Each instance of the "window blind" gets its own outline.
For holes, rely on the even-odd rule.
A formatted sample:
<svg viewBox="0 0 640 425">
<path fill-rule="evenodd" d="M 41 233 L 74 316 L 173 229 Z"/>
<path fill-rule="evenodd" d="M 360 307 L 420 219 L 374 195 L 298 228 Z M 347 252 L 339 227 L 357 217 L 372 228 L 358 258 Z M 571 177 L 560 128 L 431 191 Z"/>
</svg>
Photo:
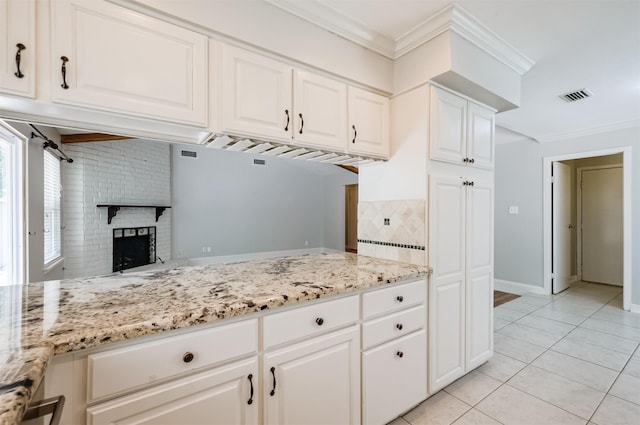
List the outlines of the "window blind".
<svg viewBox="0 0 640 425">
<path fill-rule="evenodd" d="M 60 160 L 49 152 L 45 151 L 44 154 L 44 261 L 45 265 L 61 257 L 61 193 Z"/>
</svg>

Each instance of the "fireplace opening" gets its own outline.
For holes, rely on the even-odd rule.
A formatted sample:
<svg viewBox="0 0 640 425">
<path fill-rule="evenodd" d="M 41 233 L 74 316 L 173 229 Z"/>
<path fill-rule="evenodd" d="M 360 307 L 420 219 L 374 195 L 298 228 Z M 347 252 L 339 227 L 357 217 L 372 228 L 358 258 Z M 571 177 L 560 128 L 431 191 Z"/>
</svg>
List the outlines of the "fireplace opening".
<svg viewBox="0 0 640 425">
<path fill-rule="evenodd" d="M 113 229 L 113 272 L 121 271 L 132 268 L 154 263 L 156 262 L 156 226 L 151 227 L 123 228 Z"/>
</svg>

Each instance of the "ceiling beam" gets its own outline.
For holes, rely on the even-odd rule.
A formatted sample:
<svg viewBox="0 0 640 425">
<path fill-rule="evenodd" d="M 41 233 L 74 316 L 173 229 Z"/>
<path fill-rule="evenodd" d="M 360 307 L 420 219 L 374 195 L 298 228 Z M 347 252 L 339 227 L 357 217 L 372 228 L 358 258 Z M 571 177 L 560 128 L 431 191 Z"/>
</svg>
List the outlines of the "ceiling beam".
<svg viewBox="0 0 640 425">
<path fill-rule="evenodd" d="M 358 168 L 353 166 L 345 165 L 339 165 L 337 166 L 346 170 L 354 173 L 357 174 L 359 173 Z"/>
<path fill-rule="evenodd" d="M 132 139 L 132 137 L 115 135 L 100 133 L 81 133 L 77 134 L 60 135 L 60 141 L 63 143 L 72 143 L 93 142 L 106 141 L 119 140 Z"/>
</svg>

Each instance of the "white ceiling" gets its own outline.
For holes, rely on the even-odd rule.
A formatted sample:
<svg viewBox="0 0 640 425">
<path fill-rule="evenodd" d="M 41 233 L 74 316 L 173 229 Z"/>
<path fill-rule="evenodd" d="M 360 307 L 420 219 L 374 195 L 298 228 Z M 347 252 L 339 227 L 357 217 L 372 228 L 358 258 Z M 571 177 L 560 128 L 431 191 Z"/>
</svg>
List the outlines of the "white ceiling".
<svg viewBox="0 0 640 425">
<path fill-rule="evenodd" d="M 545 143 L 569 137 L 635 126 L 640 126 L 640 0 L 461 0 L 458 4 L 508 43 L 536 63 L 522 78 L 522 100 L 520 108 L 498 114 L 497 124 L 504 128 L 498 132 L 498 141 L 515 140 L 522 137 L 503 129 L 508 129 Z M 345 35 L 354 32 L 354 28 L 371 35 L 372 43 L 369 47 L 376 51 L 381 39 L 388 46 L 394 46 L 407 34 L 452 2 L 444 0 L 301 0 L 289 1 L 267 0 L 282 7 L 290 7 L 295 14 L 313 22 L 318 22 L 318 14 L 335 18 L 331 30 L 340 34 L 341 25 Z M 558 97 L 562 94 L 587 87 L 595 96 L 575 103 L 567 103 Z"/>
</svg>

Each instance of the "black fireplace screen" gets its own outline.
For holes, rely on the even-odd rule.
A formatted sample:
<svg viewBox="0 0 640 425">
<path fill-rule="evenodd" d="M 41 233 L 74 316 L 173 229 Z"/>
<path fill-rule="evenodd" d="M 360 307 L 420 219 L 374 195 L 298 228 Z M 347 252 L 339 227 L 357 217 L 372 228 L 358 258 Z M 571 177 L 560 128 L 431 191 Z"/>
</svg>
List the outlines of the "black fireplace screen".
<svg viewBox="0 0 640 425">
<path fill-rule="evenodd" d="M 113 229 L 113 271 L 116 272 L 156 262 L 156 226 L 151 227 L 125 228 Z"/>
</svg>

